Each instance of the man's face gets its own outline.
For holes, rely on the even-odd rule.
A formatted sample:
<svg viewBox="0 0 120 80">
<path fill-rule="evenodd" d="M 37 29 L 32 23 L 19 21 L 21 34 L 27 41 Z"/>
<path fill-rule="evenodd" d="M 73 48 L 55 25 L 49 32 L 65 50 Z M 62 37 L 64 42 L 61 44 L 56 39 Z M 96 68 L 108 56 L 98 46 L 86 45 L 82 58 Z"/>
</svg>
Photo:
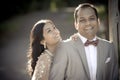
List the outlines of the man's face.
<svg viewBox="0 0 120 80">
<path fill-rule="evenodd" d="M 77 21 L 75 25 L 76 28 L 81 35 L 87 38 L 90 37 L 92 38 L 95 37 L 96 34 L 98 30 L 99 23 L 94 11 L 92 8 L 88 7 L 89 8 L 80 9 L 78 12 L 78 16 Z"/>
</svg>

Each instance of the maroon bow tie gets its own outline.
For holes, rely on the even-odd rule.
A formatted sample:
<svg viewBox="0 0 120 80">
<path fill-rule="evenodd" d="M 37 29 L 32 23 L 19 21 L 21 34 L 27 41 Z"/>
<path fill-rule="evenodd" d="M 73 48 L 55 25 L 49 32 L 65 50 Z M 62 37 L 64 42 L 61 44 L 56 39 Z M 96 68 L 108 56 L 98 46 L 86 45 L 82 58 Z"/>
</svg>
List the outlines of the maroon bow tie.
<svg viewBox="0 0 120 80">
<path fill-rule="evenodd" d="M 94 41 L 91 41 L 87 40 L 84 45 L 86 46 L 91 45 L 97 46 L 99 40 L 98 39 Z"/>
</svg>

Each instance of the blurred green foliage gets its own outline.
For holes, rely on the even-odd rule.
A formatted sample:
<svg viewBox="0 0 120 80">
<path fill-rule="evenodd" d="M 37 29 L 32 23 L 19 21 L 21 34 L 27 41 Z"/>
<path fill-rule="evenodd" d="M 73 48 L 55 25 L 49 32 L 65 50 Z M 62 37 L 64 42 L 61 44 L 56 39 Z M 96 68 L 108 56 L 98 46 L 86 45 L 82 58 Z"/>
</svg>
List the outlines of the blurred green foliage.
<svg viewBox="0 0 120 80">
<path fill-rule="evenodd" d="M 18 23 L 14 22 L 3 22 L 5 23 L 1 23 L 0 26 L 0 37 L 9 35 L 16 32 L 17 31 L 19 27 L 15 25 Z"/>
<path fill-rule="evenodd" d="M 83 2 L 89 2 L 89 0 L 73 0 L 75 1 L 71 0 L 22 0 L 20 1 L 7 1 L 7 4 L 6 1 L 5 1 L 1 3 L 0 4 L 4 4 L 8 5 L 6 9 L 6 7 L 3 8 L 5 9 L 1 12 L 2 14 L 0 21 L 0 35 L 7 33 L 13 32 L 17 30 L 18 27 L 15 24 L 17 23 L 7 23 L 5 22 L 14 16 L 16 16 L 20 14 L 24 14 L 38 10 L 49 10 L 54 12 L 57 11 L 62 8 L 69 7 L 75 7 L 79 4 Z M 106 9 L 104 5 L 107 3 L 103 3 L 105 4 L 102 3 L 100 4 L 104 4 L 99 6 L 98 5 L 98 9 L 100 16 L 100 18 L 104 19 L 106 15 Z M 70 20 L 74 17 L 72 16 L 71 15 Z M 96 4 L 96 2 L 93 2 L 93 4 Z M 98 2 L 100 5 L 99 0 L 98 1 Z"/>
<path fill-rule="evenodd" d="M 108 11 L 105 5 L 96 5 L 99 16 L 100 19 L 103 20 L 107 17 Z"/>
<path fill-rule="evenodd" d="M 118 59 L 119 69 L 120 67 L 120 45 L 118 43 Z"/>
</svg>

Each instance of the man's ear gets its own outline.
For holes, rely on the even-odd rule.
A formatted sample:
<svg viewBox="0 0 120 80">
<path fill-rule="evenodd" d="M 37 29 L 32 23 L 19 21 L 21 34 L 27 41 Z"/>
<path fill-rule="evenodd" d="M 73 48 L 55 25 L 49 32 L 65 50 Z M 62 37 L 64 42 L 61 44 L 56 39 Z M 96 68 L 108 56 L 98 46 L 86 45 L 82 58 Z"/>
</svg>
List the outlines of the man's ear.
<svg viewBox="0 0 120 80">
<path fill-rule="evenodd" d="M 98 23 L 100 26 L 100 19 L 98 17 Z"/>
<path fill-rule="evenodd" d="M 76 30 L 78 30 L 78 25 L 76 21 L 74 21 L 74 25 Z"/>
</svg>

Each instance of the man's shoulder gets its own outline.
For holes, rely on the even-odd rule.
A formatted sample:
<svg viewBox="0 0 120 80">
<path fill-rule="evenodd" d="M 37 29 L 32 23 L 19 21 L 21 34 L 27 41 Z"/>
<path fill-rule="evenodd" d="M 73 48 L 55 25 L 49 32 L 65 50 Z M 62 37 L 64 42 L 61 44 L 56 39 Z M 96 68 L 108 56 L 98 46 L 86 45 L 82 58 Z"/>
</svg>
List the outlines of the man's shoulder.
<svg viewBox="0 0 120 80">
<path fill-rule="evenodd" d="M 62 41 L 64 45 L 72 45 L 74 41 L 70 38 L 67 39 Z"/>
<path fill-rule="evenodd" d="M 69 38 L 62 41 L 65 43 L 69 43 L 71 40 L 71 38 Z"/>
<path fill-rule="evenodd" d="M 69 38 L 70 39 L 63 40 L 61 41 L 58 47 L 59 48 L 63 48 L 61 49 L 66 48 L 70 48 L 71 45 L 73 45 L 73 40 Z"/>
<path fill-rule="evenodd" d="M 106 39 L 105 39 L 98 37 L 99 41 L 103 43 L 104 44 L 109 45 L 113 44 L 113 42 Z"/>
</svg>

